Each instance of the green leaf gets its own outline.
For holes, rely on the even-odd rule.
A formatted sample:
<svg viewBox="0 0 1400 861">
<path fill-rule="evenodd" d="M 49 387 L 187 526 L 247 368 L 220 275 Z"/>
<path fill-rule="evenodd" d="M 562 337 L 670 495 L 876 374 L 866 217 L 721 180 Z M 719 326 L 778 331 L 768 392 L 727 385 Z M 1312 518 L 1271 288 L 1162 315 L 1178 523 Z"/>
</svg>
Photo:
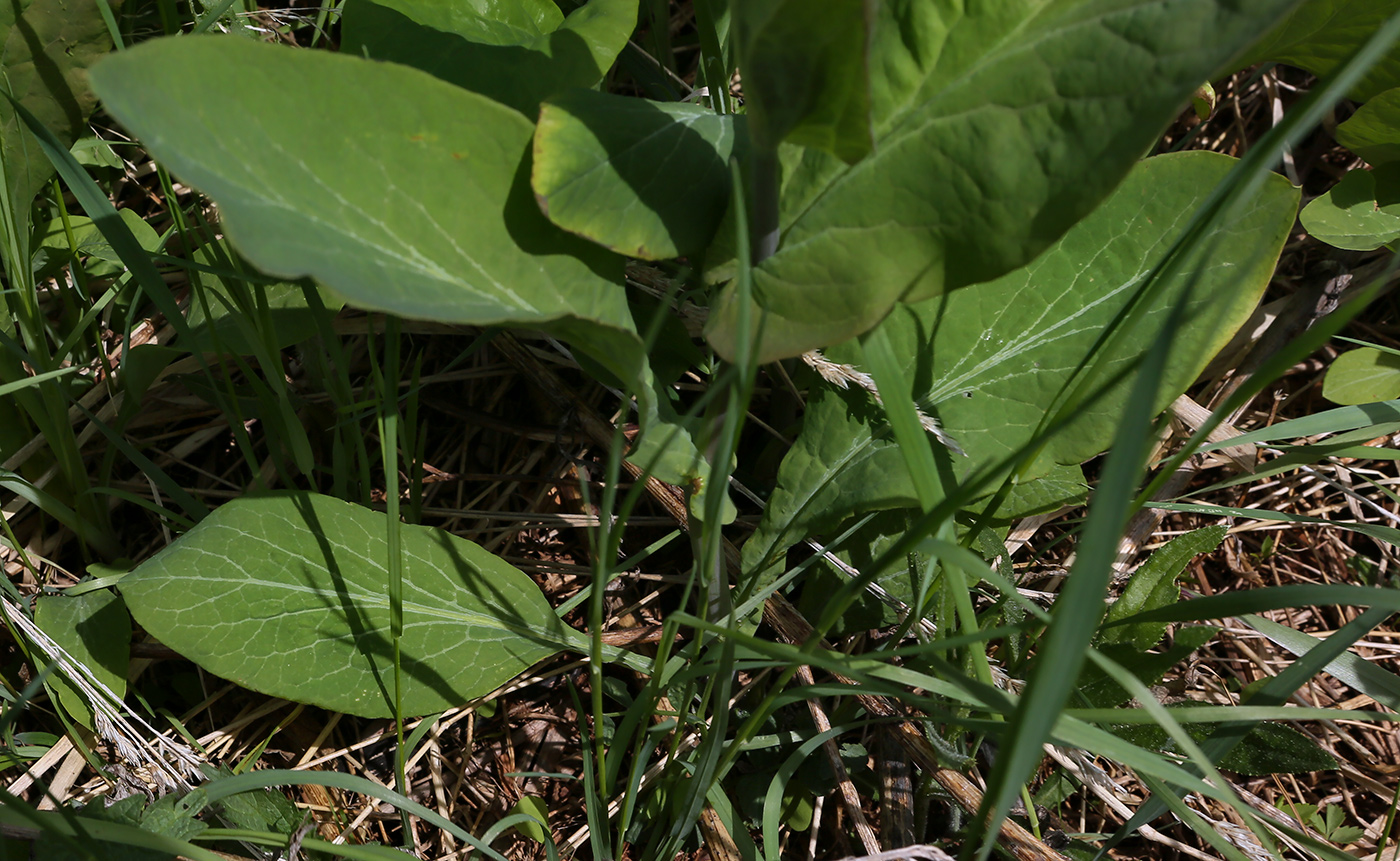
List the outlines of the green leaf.
<svg viewBox="0 0 1400 861">
<path fill-rule="evenodd" d="M 86 668 L 119 699 L 125 696 L 131 637 L 131 619 L 122 600 L 110 591 L 98 590 L 73 597 L 52 595 L 41 596 L 36 603 L 35 623 L 74 660 Z M 74 720 L 90 729 L 94 728 L 92 708 L 83 695 L 58 672 L 48 681 L 63 708 Z"/>
<path fill-rule="evenodd" d="M 135 618 L 150 634 L 212 673 L 267 694 L 366 717 L 392 716 L 393 667 L 387 592 L 385 515 L 315 493 L 237 499 L 219 508 L 175 542 L 124 578 L 119 585 Z M 454 707 L 488 692 L 574 641 L 528 576 L 465 539 L 428 527 L 400 525 L 404 561 L 403 706 L 405 715 L 421 715 Z"/>
<path fill-rule="evenodd" d="M 871 0 L 826 0 L 819 15 L 804 0 L 753 0 L 734 4 L 733 32 L 740 46 L 744 96 L 755 144 L 769 150 L 783 141 L 819 148 L 835 155 L 847 163 L 855 163 L 870 153 L 874 145 L 870 85 L 870 50 L 876 3 Z"/>
<path fill-rule="evenodd" d="M 1223 524 L 1200 529 L 1178 536 L 1156 550 L 1133 574 L 1120 597 L 1110 606 L 1105 618 L 1107 624 L 1132 615 L 1170 605 L 1180 600 L 1180 589 L 1175 582 L 1188 563 L 1197 556 L 1211 552 L 1221 544 L 1228 530 Z M 1101 636 L 1101 643 L 1128 643 L 1140 652 L 1154 647 L 1164 634 L 1167 623 L 1144 623 L 1108 628 Z"/>
<path fill-rule="evenodd" d="M 1335 136 L 1337 141 L 1345 146 L 1374 166 L 1400 159 L 1400 87 L 1383 92 L 1360 107 L 1349 119 L 1337 126 Z"/>
<path fill-rule="evenodd" d="M 596 86 L 622 50 L 637 21 L 637 0 L 592 0 L 564 18 L 551 0 L 505 3 L 488 0 L 347 0 L 343 7 L 342 52 L 413 66 L 458 86 L 489 97 L 534 119 L 541 101 L 565 89 Z"/>
<path fill-rule="evenodd" d="M 97 101 L 85 82 L 88 67 L 112 49 L 111 37 L 96 2 L 60 0 L 31 0 L 0 5 L 0 32 L 3 36 L 0 59 L 4 88 L 68 146 L 87 132 L 86 121 Z M 6 180 L 15 212 L 24 212 L 54 171 L 8 101 L 0 98 L 0 138 L 4 141 L 2 153 Z"/>
<path fill-rule="evenodd" d="M 1351 171 L 1325 194 L 1311 201 L 1300 213 L 1300 222 L 1317 239 L 1342 249 L 1362 251 L 1374 250 L 1400 239 L 1400 163 L 1389 163 L 1371 171 L 1360 169 Z"/>
<path fill-rule="evenodd" d="M 548 838 L 548 807 L 544 799 L 532 796 L 522 796 L 512 808 L 511 813 L 518 814 L 523 814 L 531 818 L 514 826 L 515 830 L 527 838 L 539 844 L 544 844 Z"/>
<path fill-rule="evenodd" d="M 730 157 L 742 155 L 744 117 L 718 115 L 695 105 L 655 102 L 579 89 L 557 95 L 542 106 L 534 141 L 532 185 L 541 207 L 553 223 L 615 251 L 644 259 L 656 260 L 700 253 L 709 245 L 730 201 Z"/>
<path fill-rule="evenodd" d="M 1274 723 L 1260 723 L 1248 731 L 1236 746 L 1217 763 L 1219 768 L 1251 776 L 1285 773 L 1300 773 L 1336 769 L 1337 761 L 1308 736 L 1285 725 Z M 1141 747 L 1173 752 L 1176 746 L 1168 739 L 1165 731 L 1155 726 L 1135 726 L 1115 731 L 1117 735 Z M 1182 724 L 1190 736 L 1199 743 L 1209 738 L 1218 725 L 1199 723 Z"/>
<path fill-rule="evenodd" d="M 32 266 L 36 277 L 53 277 L 63 265 L 73 259 L 62 219 L 58 218 L 37 227 L 32 244 L 34 255 Z M 106 266 L 89 264 L 88 273 L 94 276 L 110 275 L 123 271 L 120 257 L 98 227 L 89 217 L 72 215 L 68 219 L 72 230 L 77 253 L 111 264 Z M 161 247 L 161 239 L 157 232 L 132 209 L 119 210 L 120 216 L 144 250 L 153 252 Z"/>
<path fill-rule="evenodd" d="M 344 301 L 320 285 L 284 283 L 262 284 L 247 282 L 237 277 L 238 262 L 229 260 L 229 251 L 202 246 L 191 255 L 195 263 L 227 271 L 230 263 L 234 270 L 228 275 L 200 275 L 200 288 L 193 292 L 186 319 L 191 343 L 176 342 L 190 351 L 219 352 L 250 356 L 257 351 L 251 338 L 267 336 L 262 321 L 270 325 L 273 345 L 279 349 L 301 343 L 319 333 L 318 311 L 308 299 L 308 291 L 317 291 L 325 312 L 332 317 L 341 309 Z"/>
<path fill-rule="evenodd" d="M 906 378 L 916 381 L 911 395 L 966 450 L 968 457 L 951 457 L 948 467 L 960 482 L 1024 449 L 1077 366 L 1093 354 L 1104 328 L 1130 301 L 1143 276 L 1166 251 L 1179 229 L 1233 165 L 1233 160 L 1215 154 L 1186 153 L 1144 161 L 1109 200 L 1031 265 L 991 283 L 918 304 L 900 306 L 885 322 L 897 355 L 907 357 Z M 918 502 L 900 453 L 883 424 L 881 411 L 862 394 L 821 388 L 810 401 L 801 434 L 780 467 L 778 482 L 759 530 L 744 547 L 745 571 L 767 566 L 784 548 L 857 512 L 913 506 Z M 1282 177 L 1271 177 L 1251 209 L 1202 240 L 1216 249 L 1209 266 L 1201 267 L 1191 315 L 1174 350 L 1160 402 L 1162 407 L 1183 390 L 1250 313 L 1266 284 L 1296 209 L 1297 193 Z M 1099 453 L 1111 440 L 1128 392 L 1124 379 L 1075 412 L 1069 424 L 1045 442 L 1042 455 L 1021 477 L 1022 481 L 1050 473 L 1054 464 L 1076 464 Z M 1130 367 L 1151 342 L 1154 331 L 1195 273 L 1186 273 L 1163 285 L 1134 335 L 1118 339 L 1119 353 L 1098 355 L 1103 378 Z M 834 361 L 858 361 L 858 351 L 844 344 L 826 354 Z"/>
<path fill-rule="evenodd" d="M 1261 42 L 1251 49 L 1244 61 L 1234 64 L 1240 68 L 1262 62 L 1279 62 L 1299 67 L 1323 78 L 1365 43 L 1397 9 L 1393 0 L 1305 0 L 1281 21 Z M 1371 68 L 1349 94 L 1356 101 L 1366 101 L 1383 91 L 1400 85 L 1400 49 L 1393 49 Z"/>
<path fill-rule="evenodd" d="M 1400 355 L 1372 348 L 1360 348 L 1343 353 L 1335 359 L 1329 368 L 1324 379 L 1323 396 L 1336 403 L 1351 405 L 1383 401 L 1400 397 Z"/>
<path fill-rule="evenodd" d="M 1160 652 L 1147 652 L 1130 643 L 1109 644 L 1100 649 L 1103 654 L 1119 664 L 1146 686 L 1157 685 L 1169 671 L 1180 666 L 1191 654 L 1214 638 L 1219 629 L 1211 626 L 1183 626 L 1177 630 L 1170 647 Z M 1077 691 L 1078 697 L 1093 707 L 1108 708 L 1121 705 L 1132 698 L 1132 694 L 1096 665 L 1091 663 L 1081 670 Z"/>
<path fill-rule="evenodd" d="M 232 38 L 157 39 L 106 60 L 91 76 L 108 109 L 172 170 L 218 202 L 230 240 L 254 266 L 281 278 L 313 277 L 359 307 L 423 319 L 479 325 L 514 325 L 548 330 L 585 352 L 630 388 L 639 399 L 644 436 L 656 419 L 656 402 L 645 354 L 625 299 L 621 258 L 553 226 L 540 212 L 529 186 L 531 123 L 514 110 L 410 68 L 319 51 L 299 51 Z M 327 94 L 312 112 L 287 80 Z M 681 482 L 685 475 L 658 473 L 663 480 Z"/>
<path fill-rule="evenodd" d="M 875 326 L 900 302 L 918 302 L 1002 275 L 1031 261 L 1109 194 L 1201 84 L 1258 36 L 1290 0 L 1259 0 L 1247 4 L 1210 0 L 1123 0 L 1046 3 L 1030 0 L 944 7 L 911 0 L 880 3 L 870 55 L 875 152 L 852 166 L 813 148 L 786 154 L 781 206 L 782 245 L 754 271 L 754 302 L 768 312 L 761 361 L 847 340 Z M 735 356 L 736 299 L 731 285 L 717 304 L 705 334 L 722 356 Z"/>
</svg>

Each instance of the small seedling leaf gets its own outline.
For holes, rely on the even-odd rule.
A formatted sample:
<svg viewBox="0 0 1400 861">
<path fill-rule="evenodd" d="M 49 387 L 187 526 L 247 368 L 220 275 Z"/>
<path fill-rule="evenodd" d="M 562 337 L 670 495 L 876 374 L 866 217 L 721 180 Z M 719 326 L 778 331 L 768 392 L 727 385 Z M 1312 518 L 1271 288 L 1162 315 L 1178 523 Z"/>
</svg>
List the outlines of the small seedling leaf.
<svg viewBox="0 0 1400 861">
<path fill-rule="evenodd" d="M 513 807 L 511 812 L 515 814 L 524 814 L 531 819 L 515 824 L 514 829 L 525 837 L 539 844 L 544 844 L 548 838 L 548 808 L 546 803 L 543 799 L 532 796 L 522 796 Z"/>
<path fill-rule="evenodd" d="M 1300 221 L 1312 236 L 1338 248 L 1360 251 L 1374 250 L 1400 239 L 1400 163 L 1393 162 L 1371 171 L 1360 169 L 1352 170 L 1326 193 L 1310 202 L 1301 212 Z"/>
<path fill-rule="evenodd" d="M 393 671 L 387 591 L 385 515 L 325 496 L 306 493 L 242 498 L 226 504 L 123 580 L 120 587 L 138 623 L 161 641 L 214 674 L 267 694 L 366 717 L 391 716 Z M 466 540 L 432 528 L 400 524 L 403 553 L 404 631 L 401 643 L 405 715 L 422 715 L 450 708 L 487 693 L 534 664 L 564 648 L 566 631 L 537 587 L 525 574 Z"/>
<path fill-rule="evenodd" d="M 1177 537 L 1156 550 L 1133 574 L 1120 597 L 1110 607 L 1104 620 L 1105 624 L 1133 615 L 1173 604 L 1180 599 L 1180 590 L 1175 581 L 1193 558 L 1217 549 L 1228 530 L 1223 524 L 1195 530 Z M 1128 643 L 1140 652 L 1154 647 L 1165 632 L 1166 623 L 1141 623 L 1108 628 L 1101 634 L 1101 643 Z"/>
</svg>

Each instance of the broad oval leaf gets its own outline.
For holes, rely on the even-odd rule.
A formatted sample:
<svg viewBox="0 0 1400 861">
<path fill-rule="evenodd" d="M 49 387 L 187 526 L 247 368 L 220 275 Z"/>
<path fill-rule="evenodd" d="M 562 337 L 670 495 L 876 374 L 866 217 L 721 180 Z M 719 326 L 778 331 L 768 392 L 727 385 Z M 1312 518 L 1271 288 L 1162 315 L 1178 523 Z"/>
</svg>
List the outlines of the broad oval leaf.
<svg viewBox="0 0 1400 861">
<path fill-rule="evenodd" d="M 1300 213 L 1299 219 L 1304 228 L 1314 237 L 1338 248 L 1360 251 L 1370 251 L 1400 240 L 1400 163 L 1391 162 L 1371 171 L 1360 169 L 1352 170 L 1325 194 L 1311 201 Z"/>
<path fill-rule="evenodd" d="M 784 357 L 851 338 L 878 324 L 899 301 L 914 302 L 995 278 L 1032 260 L 1115 188 L 1198 86 L 1263 33 L 1292 0 L 1259 0 L 1246 4 L 1216 0 L 1086 0 L 1058 3 L 1025 0 L 947 7 L 911 0 L 881 3 L 873 35 L 871 82 L 876 144 L 873 155 L 851 166 L 812 148 L 784 167 L 780 249 L 754 270 L 754 301 L 768 314 L 760 359 Z M 705 335 L 723 356 L 734 357 L 737 308 L 732 284 L 716 307 Z"/>
<path fill-rule="evenodd" d="M 1345 146 L 1374 166 L 1394 161 L 1400 161 L 1400 87 L 1383 92 L 1364 104 L 1349 118 L 1337 127 L 1335 136 L 1337 141 Z"/>
<path fill-rule="evenodd" d="M 1323 386 L 1323 396 L 1335 403 L 1348 405 L 1365 404 L 1389 400 L 1400 397 L 1400 357 L 1393 353 L 1367 347 L 1345 352 L 1336 358 L 1328 369 Z"/>
<path fill-rule="evenodd" d="M 542 209 L 555 224 L 615 251 L 643 259 L 658 260 L 699 253 L 709 245 L 729 203 L 731 181 L 729 161 L 744 138 L 743 116 L 722 116 L 696 105 L 654 102 L 585 90 L 571 90 L 543 104 L 534 141 L 532 185 Z"/>
<path fill-rule="evenodd" d="M 343 52 L 412 66 L 508 105 L 534 120 L 541 100 L 572 87 L 592 87 L 599 82 L 626 44 L 637 20 L 637 0 L 592 0 L 565 18 L 551 0 L 503 3 L 486 0 L 347 0 L 343 8 Z"/>
<path fill-rule="evenodd" d="M 1097 353 L 1098 390 L 1076 410 L 1068 425 L 1045 441 L 1037 462 L 1021 472 L 1021 481 L 1051 472 L 1054 464 L 1077 464 L 1102 451 L 1111 441 L 1126 399 L 1131 368 L 1148 346 L 1168 309 L 1182 298 L 1193 273 L 1177 274 L 1159 286 L 1133 334 L 1118 339 L 1111 355 L 1096 346 L 1106 327 L 1128 304 L 1189 219 L 1236 163 L 1228 157 L 1198 152 L 1153 158 L 1140 164 L 1109 200 L 1033 263 L 996 281 L 920 303 L 898 307 L 883 324 L 898 356 L 908 356 L 904 377 L 914 383 L 913 399 L 938 419 L 969 457 L 950 457 L 949 465 L 960 482 L 999 463 L 1031 444 L 1046 413 L 1055 405 L 1080 364 Z M 901 454 L 877 407 L 861 394 L 821 388 L 810 402 L 801 433 L 779 469 L 778 483 L 757 533 L 744 547 L 745 571 L 767 568 L 784 548 L 857 512 L 919 505 Z M 1296 210 L 1298 192 L 1282 177 L 1271 175 L 1249 208 L 1201 239 L 1214 251 L 1207 266 L 1201 266 L 1188 320 L 1179 334 L 1158 402 L 1164 406 L 1180 393 L 1251 312 L 1269 279 Z M 859 346 L 848 342 L 826 353 L 834 361 L 859 363 Z"/>
<path fill-rule="evenodd" d="M 121 581 L 119 587 L 135 620 L 157 639 L 212 673 L 263 693 L 364 717 L 391 717 L 394 690 L 388 595 L 386 516 L 324 495 L 303 493 L 234 500 L 221 507 Z M 567 632 L 536 585 L 525 574 L 471 542 L 433 528 L 402 524 L 404 628 L 401 642 L 404 714 L 418 715 L 442 711 L 489 692 L 567 645 Z"/>
<path fill-rule="evenodd" d="M 103 684 L 120 700 L 126 693 L 131 637 L 131 619 L 121 599 L 110 591 L 97 590 L 76 596 L 46 595 L 38 597 L 35 609 L 35 622 L 68 656 L 88 669 L 94 679 Z M 48 683 L 69 715 L 88 729 L 95 727 L 92 706 L 76 686 L 69 682 L 61 665 L 59 672 L 51 676 Z"/>
<path fill-rule="evenodd" d="M 627 384 L 640 401 L 644 436 L 657 419 L 650 371 L 625 298 L 621 258 L 554 226 L 540 212 L 529 186 L 532 123 L 512 109 L 412 68 L 319 51 L 299 51 L 222 36 L 152 40 L 94 68 L 92 79 L 107 108 L 177 174 L 218 202 L 229 238 L 252 264 L 287 280 L 311 275 L 356 306 L 420 319 L 481 325 L 503 324 L 545 329 L 569 341 Z M 322 93 L 311 111 L 301 93 Z M 681 482 L 684 474 L 659 474 L 664 481 Z"/>
<path fill-rule="evenodd" d="M 97 102 L 86 81 L 87 68 L 111 50 L 113 43 L 97 3 L 62 0 L 32 0 L 4 4 L 0 11 L 0 63 L 5 91 L 28 109 L 67 146 L 87 132 L 86 120 Z M 3 141 L 3 163 L 14 212 L 26 212 L 38 191 L 55 171 L 6 98 L 0 97 L 0 137 Z"/>
<path fill-rule="evenodd" d="M 1393 0 L 1305 0 L 1290 13 L 1251 50 L 1240 67 L 1263 62 L 1278 62 L 1300 67 L 1322 78 L 1362 46 L 1397 9 Z M 1363 76 L 1349 94 L 1356 101 L 1366 101 L 1383 91 L 1400 85 L 1400 46 L 1395 46 Z"/>
</svg>

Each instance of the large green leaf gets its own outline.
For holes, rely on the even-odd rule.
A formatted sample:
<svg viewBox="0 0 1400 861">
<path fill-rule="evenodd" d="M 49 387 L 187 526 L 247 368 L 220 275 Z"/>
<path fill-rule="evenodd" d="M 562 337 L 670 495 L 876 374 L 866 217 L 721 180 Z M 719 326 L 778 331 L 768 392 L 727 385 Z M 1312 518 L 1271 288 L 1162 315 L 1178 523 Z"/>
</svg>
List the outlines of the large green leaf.
<svg viewBox="0 0 1400 861">
<path fill-rule="evenodd" d="M 86 133 L 86 120 L 97 101 L 87 85 L 87 67 L 112 49 L 112 41 L 96 1 L 88 0 L 18 0 L 0 5 L 0 64 L 4 88 L 67 145 Z M 15 210 L 23 212 L 53 172 L 52 166 L 18 118 L 9 101 L 0 98 L 0 120 L 5 176 Z"/>
<path fill-rule="evenodd" d="M 555 224 L 621 253 L 645 259 L 657 260 L 698 253 L 709 245 L 729 203 L 731 180 L 728 162 L 744 139 L 742 116 L 720 116 L 707 109 L 688 104 L 655 102 L 579 89 L 558 95 L 543 104 L 534 141 L 532 184 L 541 207 Z"/>
<path fill-rule="evenodd" d="M 565 89 L 597 85 L 626 44 L 637 20 L 637 0 L 592 0 L 564 19 L 551 0 L 505 3 L 488 0 L 347 0 L 343 8 L 342 51 L 417 67 L 447 81 L 509 105 L 534 120 L 541 100 Z"/>
<path fill-rule="evenodd" d="M 1366 42 L 1388 17 L 1400 10 L 1395 0 L 1306 0 L 1279 23 L 1264 39 L 1251 50 L 1241 66 L 1270 61 L 1298 66 L 1320 77 L 1325 76 Z M 1383 91 L 1400 85 L 1400 48 L 1394 48 L 1368 71 L 1349 94 L 1358 101 L 1366 101 Z"/>
<path fill-rule="evenodd" d="M 106 686 L 119 700 L 125 696 L 131 637 L 131 620 L 121 599 L 109 591 L 99 590 L 72 597 L 52 595 L 41 596 L 36 603 L 35 623 L 74 660 L 88 669 L 94 678 Z M 66 711 L 76 721 L 89 728 L 94 726 L 91 704 L 61 673 L 51 677 L 49 683 Z"/>
<path fill-rule="evenodd" d="M 827 0 L 817 15 L 805 0 L 752 0 L 734 4 L 734 34 L 740 45 L 744 93 L 755 142 L 766 149 L 785 141 L 820 148 L 852 164 L 869 154 L 873 146 L 869 61 L 876 2 L 872 0 Z"/>
<path fill-rule="evenodd" d="M 1107 324 L 1125 308 L 1182 227 L 1235 163 L 1232 159 L 1206 152 L 1153 158 L 1140 164 L 1110 199 L 1035 262 L 992 283 L 896 309 L 883 324 L 898 356 L 906 357 L 905 378 L 913 381 L 912 397 L 935 416 L 969 456 L 951 456 L 947 464 L 960 482 L 1025 448 L 1078 365 L 1091 355 Z M 768 566 L 784 548 L 857 512 L 918 505 L 918 499 L 898 447 L 883 422 L 882 412 L 861 393 L 822 389 L 811 399 L 801 434 L 780 467 L 778 483 L 759 529 L 744 548 L 745 571 Z M 1199 272 L 1189 320 L 1180 335 L 1160 398 L 1162 407 L 1183 390 L 1254 308 L 1293 220 L 1299 194 L 1281 177 L 1273 176 L 1246 210 L 1204 238 L 1216 251 Z M 1044 443 L 1043 454 L 1021 480 L 1049 473 L 1055 464 L 1075 464 L 1099 453 L 1111 440 L 1127 395 L 1127 379 L 1113 379 L 1136 363 L 1171 306 L 1182 298 L 1193 273 L 1174 275 L 1155 295 L 1135 329 L 1116 341 L 1115 352 L 1099 354 L 1100 380 L 1112 381 L 1078 409 L 1069 424 Z M 828 359 L 859 363 L 859 347 L 850 342 L 829 350 Z"/>
<path fill-rule="evenodd" d="M 876 146 L 874 154 L 852 166 L 813 148 L 785 160 L 780 249 L 754 271 L 754 301 L 768 313 L 761 359 L 775 358 L 846 340 L 878 324 L 896 303 L 922 300 L 1000 276 L 1032 260 L 1111 192 L 1201 83 L 1249 45 L 1292 0 L 1258 0 L 1245 4 L 1220 0 L 1025 0 L 946 6 L 911 0 L 891 0 L 880 6 L 873 37 L 871 87 Z M 724 356 L 734 356 L 735 294 L 732 287 L 722 295 L 706 334 Z"/>
<path fill-rule="evenodd" d="M 119 583 L 134 618 L 159 640 L 212 673 L 263 693 L 368 717 L 391 716 L 394 689 L 388 594 L 386 516 L 327 496 L 300 494 L 238 499 L 223 506 Z M 578 639 L 559 620 L 529 577 L 471 542 L 429 527 L 402 525 L 404 626 L 401 644 L 405 714 L 419 715 L 444 710 L 486 693 Z"/>
<path fill-rule="evenodd" d="M 108 59 L 93 71 L 93 81 L 109 111 L 139 136 L 156 157 L 219 204 L 228 236 L 250 262 L 270 274 L 291 279 L 310 275 L 358 306 L 414 318 L 481 325 L 506 324 L 546 329 L 571 342 L 628 385 L 640 400 L 644 430 L 655 422 L 656 408 L 646 358 L 626 301 L 621 258 L 553 226 L 540 212 L 529 186 L 531 123 L 514 110 L 411 68 L 318 51 L 299 51 L 232 38 L 179 38 L 154 41 Z M 301 92 L 324 93 L 310 111 Z M 675 483 L 687 476 L 661 473 Z"/>
<path fill-rule="evenodd" d="M 1338 141 L 1374 166 L 1394 161 L 1400 161 L 1400 88 L 1388 90 L 1365 103 L 1348 119 L 1337 127 L 1335 136 Z"/>
<path fill-rule="evenodd" d="M 1300 221 L 1313 237 L 1339 248 L 1361 251 L 1373 250 L 1400 240 L 1400 162 L 1389 162 L 1373 170 L 1352 170 L 1325 194 L 1311 201 L 1301 212 Z"/>
</svg>

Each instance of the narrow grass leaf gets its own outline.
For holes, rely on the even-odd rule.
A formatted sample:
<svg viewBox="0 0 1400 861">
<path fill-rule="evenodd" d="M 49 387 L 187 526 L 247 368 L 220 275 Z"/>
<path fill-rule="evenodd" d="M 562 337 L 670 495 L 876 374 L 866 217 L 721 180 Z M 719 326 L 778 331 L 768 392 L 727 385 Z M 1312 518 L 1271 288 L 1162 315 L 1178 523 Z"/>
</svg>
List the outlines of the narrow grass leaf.
<svg viewBox="0 0 1400 861">
<path fill-rule="evenodd" d="M 1091 503 L 1090 514 L 1076 552 L 1076 561 L 1055 605 L 1051 622 L 1036 651 L 1036 663 L 1003 738 L 1004 743 L 977 816 L 997 828 L 1008 813 L 1016 793 L 1040 760 L 1042 747 L 1068 700 L 1104 611 L 1103 599 L 1135 490 L 1145 462 L 1160 386 L 1185 307 L 1178 304 L 1159 331 L 1138 372 L 1101 479 Z M 992 850 L 992 841 L 983 841 L 976 856 L 983 861 Z"/>
<path fill-rule="evenodd" d="M 1400 712 L 1400 677 L 1349 651 L 1344 651 L 1324 665 L 1321 669 L 1382 705 Z M 1253 628 L 1276 644 L 1301 657 L 1320 645 L 1318 638 L 1255 615 L 1247 614 L 1239 617 L 1241 621 Z M 1334 712 L 1333 717 L 1341 717 L 1340 713 Z"/>
</svg>

